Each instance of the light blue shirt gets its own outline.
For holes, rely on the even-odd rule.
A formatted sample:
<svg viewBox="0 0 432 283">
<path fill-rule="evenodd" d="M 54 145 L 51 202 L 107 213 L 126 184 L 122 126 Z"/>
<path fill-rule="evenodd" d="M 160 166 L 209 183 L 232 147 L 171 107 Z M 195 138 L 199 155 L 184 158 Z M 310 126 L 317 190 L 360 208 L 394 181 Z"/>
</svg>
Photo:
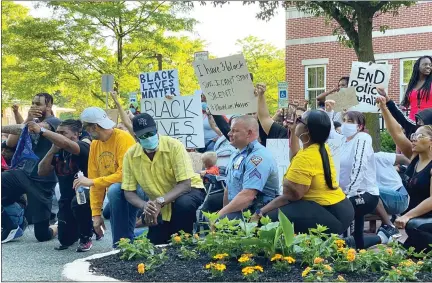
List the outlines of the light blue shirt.
<svg viewBox="0 0 432 283">
<path fill-rule="evenodd" d="M 244 149 L 233 154 L 227 166 L 227 177 L 228 199 L 230 201 L 241 191 L 244 189 L 254 189 L 258 191 L 257 199 L 260 198 L 265 203 L 269 202 L 278 195 L 279 186 L 278 171 L 277 164 L 270 151 L 255 140 Z"/>
</svg>

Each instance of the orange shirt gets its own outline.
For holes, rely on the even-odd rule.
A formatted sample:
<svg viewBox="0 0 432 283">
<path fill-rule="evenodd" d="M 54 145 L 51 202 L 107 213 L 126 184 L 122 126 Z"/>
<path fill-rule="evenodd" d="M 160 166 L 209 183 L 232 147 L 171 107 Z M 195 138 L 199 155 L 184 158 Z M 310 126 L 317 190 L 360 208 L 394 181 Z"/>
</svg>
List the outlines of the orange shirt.
<svg viewBox="0 0 432 283">
<path fill-rule="evenodd" d="M 206 174 L 214 175 L 218 176 L 220 174 L 219 172 L 219 168 L 216 166 L 214 166 L 210 168 L 205 170 Z"/>
</svg>

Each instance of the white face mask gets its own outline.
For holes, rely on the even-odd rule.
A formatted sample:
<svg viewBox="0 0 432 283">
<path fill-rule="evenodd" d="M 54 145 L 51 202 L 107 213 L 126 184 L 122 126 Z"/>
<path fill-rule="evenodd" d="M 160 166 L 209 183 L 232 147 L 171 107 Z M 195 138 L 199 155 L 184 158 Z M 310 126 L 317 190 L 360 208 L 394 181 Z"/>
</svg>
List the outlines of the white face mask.
<svg viewBox="0 0 432 283">
<path fill-rule="evenodd" d="M 343 135 L 347 138 L 354 136 L 358 131 L 358 125 L 356 124 L 343 123 L 341 129 L 342 135 Z"/>
</svg>

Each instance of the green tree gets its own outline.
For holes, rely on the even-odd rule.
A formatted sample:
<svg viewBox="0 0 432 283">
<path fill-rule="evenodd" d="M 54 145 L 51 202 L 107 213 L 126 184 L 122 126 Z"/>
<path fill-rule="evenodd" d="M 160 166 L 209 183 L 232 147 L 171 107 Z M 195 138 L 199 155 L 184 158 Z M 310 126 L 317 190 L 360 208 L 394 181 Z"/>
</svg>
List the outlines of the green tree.
<svg viewBox="0 0 432 283">
<path fill-rule="evenodd" d="M 254 75 L 254 83 L 262 82 L 267 85 L 266 98 L 269 108 L 270 113 L 275 113 L 278 106 L 277 83 L 285 80 L 285 54 L 283 50 L 277 48 L 271 44 L 265 43 L 263 40 L 253 36 L 249 36 L 243 39 L 237 40 L 236 45 L 241 47 L 243 53 L 248 66 L 249 71 Z"/>
</svg>

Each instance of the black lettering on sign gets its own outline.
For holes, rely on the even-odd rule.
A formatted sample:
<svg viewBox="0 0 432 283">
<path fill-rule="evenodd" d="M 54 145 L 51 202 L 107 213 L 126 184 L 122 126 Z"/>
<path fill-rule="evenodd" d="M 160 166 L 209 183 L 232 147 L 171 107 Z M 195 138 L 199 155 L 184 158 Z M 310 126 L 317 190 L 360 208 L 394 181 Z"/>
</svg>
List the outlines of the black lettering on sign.
<svg viewBox="0 0 432 283">
<path fill-rule="evenodd" d="M 197 146 L 198 145 L 193 142 L 193 137 L 191 135 L 187 135 L 186 138 L 186 148 L 196 148 Z"/>
</svg>

